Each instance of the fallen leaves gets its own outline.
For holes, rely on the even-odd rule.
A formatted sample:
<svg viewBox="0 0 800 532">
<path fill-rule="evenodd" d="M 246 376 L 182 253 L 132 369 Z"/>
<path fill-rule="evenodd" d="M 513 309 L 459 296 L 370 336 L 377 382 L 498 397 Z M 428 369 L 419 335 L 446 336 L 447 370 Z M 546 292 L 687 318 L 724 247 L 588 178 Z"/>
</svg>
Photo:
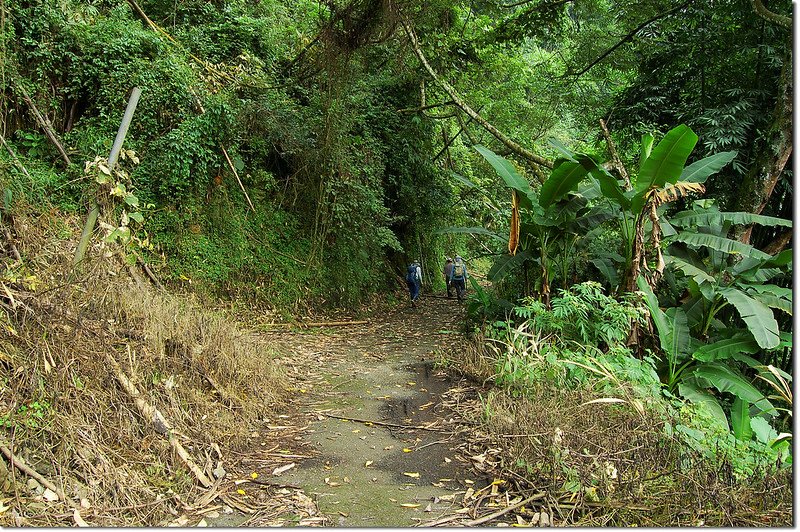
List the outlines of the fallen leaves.
<svg viewBox="0 0 800 532">
<path fill-rule="evenodd" d="M 420 478 L 420 474 L 417 472 L 403 472 L 402 474 L 411 478 Z"/>
</svg>

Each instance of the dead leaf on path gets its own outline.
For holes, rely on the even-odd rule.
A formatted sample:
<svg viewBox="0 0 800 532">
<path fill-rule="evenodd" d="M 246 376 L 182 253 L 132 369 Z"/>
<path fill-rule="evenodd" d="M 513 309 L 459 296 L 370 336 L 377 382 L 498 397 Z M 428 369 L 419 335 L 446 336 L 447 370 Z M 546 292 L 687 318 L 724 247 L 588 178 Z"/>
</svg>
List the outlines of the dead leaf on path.
<svg viewBox="0 0 800 532">
<path fill-rule="evenodd" d="M 459 514 L 463 514 L 471 512 L 472 509 L 470 508 L 461 508 L 463 509 L 456 510 L 455 513 Z"/>
<path fill-rule="evenodd" d="M 468 488 L 464 495 L 464 501 L 466 501 L 473 497 L 473 496 L 475 492 L 473 488 Z"/>
<path fill-rule="evenodd" d="M 453 461 L 449 458 L 445 457 L 444 460 L 446 463 L 450 463 Z"/>
<path fill-rule="evenodd" d="M 432 512 L 432 505 L 430 504 L 428 504 L 425 509 L 424 511 L 427 512 Z"/>
<path fill-rule="evenodd" d="M 401 507 L 412 508 L 417 508 L 421 506 L 420 504 L 410 503 L 404 503 L 400 504 Z"/>
<path fill-rule="evenodd" d="M 288 471 L 296 466 L 296 463 L 292 462 L 292 463 L 282 466 L 279 467 L 273 470 L 272 474 L 275 476 L 279 476 L 284 472 Z M 257 477 L 252 477 L 255 478 Z"/>
<path fill-rule="evenodd" d="M 166 526 L 170 527 L 185 527 L 189 520 L 187 516 L 185 515 L 181 515 L 180 517 L 171 523 L 170 523 Z"/>
<path fill-rule="evenodd" d="M 410 453 L 413 452 L 412 449 L 407 448 L 403 448 L 402 451 L 402 452 L 406 453 Z"/>
<path fill-rule="evenodd" d="M 197 523 L 196 527 L 208 527 L 208 524 L 204 518 Z"/>
<path fill-rule="evenodd" d="M 78 527 L 88 527 L 91 526 L 87 524 L 83 519 L 78 509 L 76 508 L 73 513 L 73 518 L 75 522 Z"/>
<path fill-rule="evenodd" d="M 417 472 L 403 472 L 403 475 L 413 478 L 420 478 L 420 474 Z"/>
<path fill-rule="evenodd" d="M 475 484 L 474 483 L 474 481 L 468 479 L 464 479 L 464 483 L 468 484 L 469 485 Z"/>
<path fill-rule="evenodd" d="M 371 460 L 369 460 L 365 462 L 365 467 L 368 467 L 373 464 L 373 461 Z"/>
<path fill-rule="evenodd" d="M 58 495 L 54 492 L 48 488 L 43 492 L 42 496 L 46 501 L 51 502 L 58 501 L 59 499 Z"/>
</svg>

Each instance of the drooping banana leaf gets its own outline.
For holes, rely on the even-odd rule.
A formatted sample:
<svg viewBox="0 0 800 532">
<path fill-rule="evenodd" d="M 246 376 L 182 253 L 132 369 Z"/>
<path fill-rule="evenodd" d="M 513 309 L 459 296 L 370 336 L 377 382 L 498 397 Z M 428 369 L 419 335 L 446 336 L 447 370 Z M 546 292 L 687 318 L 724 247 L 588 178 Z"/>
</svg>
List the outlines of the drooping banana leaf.
<svg viewBox="0 0 800 532">
<path fill-rule="evenodd" d="M 679 181 L 684 181 L 698 183 L 704 183 L 710 175 L 712 175 L 720 170 L 731 161 L 735 158 L 738 152 L 733 151 L 718 153 L 695 162 L 684 168 L 680 176 Z"/>
<path fill-rule="evenodd" d="M 616 268 L 610 258 L 604 257 L 591 259 L 591 262 L 604 276 L 608 280 L 611 287 L 615 287 L 619 285 L 619 279 Z"/>
<path fill-rule="evenodd" d="M 761 351 L 751 334 L 743 333 L 727 339 L 722 340 L 709 344 L 703 346 L 692 354 L 693 359 L 703 362 L 712 362 L 731 358 L 735 353 L 748 353 L 752 354 Z"/>
<path fill-rule="evenodd" d="M 738 241 L 710 234 L 706 234 L 687 232 L 682 232 L 670 239 L 673 241 L 682 242 L 691 246 L 698 247 L 706 247 L 710 249 L 729 254 L 736 254 L 751 258 L 764 259 L 770 258 L 770 255 Z"/>
<path fill-rule="evenodd" d="M 550 138 L 548 143 L 566 159 L 576 161 L 576 153 L 571 150 L 565 146 L 562 142 L 555 138 Z"/>
<path fill-rule="evenodd" d="M 617 205 L 624 209 L 628 209 L 631 204 L 631 197 L 636 193 L 632 189 L 627 196 L 621 188 L 617 179 L 601 166 L 597 166 L 589 172 L 597 181 L 603 196 L 615 201 Z"/>
<path fill-rule="evenodd" d="M 665 264 L 674 268 L 680 271 L 685 275 L 694 279 L 698 283 L 707 282 L 711 283 L 715 282 L 715 278 L 703 270 L 673 255 L 665 255 L 664 258 Z"/>
<path fill-rule="evenodd" d="M 513 255 L 504 254 L 497 258 L 487 274 L 487 278 L 494 283 L 498 282 L 517 266 L 522 264 L 527 259 L 531 258 L 530 252 L 522 250 Z"/>
<path fill-rule="evenodd" d="M 588 174 L 589 169 L 579 162 L 565 161 L 554 168 L 549 178 L 544 182 L 539 193 L 539 204 L 543 207 L 547 207 L 560 199 L 573 189 L 577 187 L 578 183 Z"/>
<path fill-rule="evenodd" d="M 730 393 L 737 397 L 754 405 L 760 412 L 770 416 L 774 416 L 776 411 L 771 402 L 743 376 L 727 365 L 715 362 L 701 365 L 695 368 L 693 372 L 694 376 L 698 378 L 706 381 L 712 386 L 721 392 L 725 392 Z"/>
<path fill-rule="evenodd" d="M 770 308 L 780 310 L 792 316 L 792 302 L 772 294 L 763 292 L 759 293 L 758 292 L 754 293 L 750 292 L 748 295 Z"/>
<path fill-rule="evenodd" d="M 726 222 L 733 224 L 740 225 L 757 224 L 767 226 L 773 226 L 792 227 L 792 221 L 780 218 L 755 214 L 744 212 L 703 212 L 683 211 L 670 217 L 670 222 L 674 225 L 682 227 L 703 226 L 719 226 Z"/>
<path fill-rule="evenodd" d="M 455 172 L 450 172 L 450 175 L 457 181 L 464 185 L 468 188 L 478 188 L 476 187 L 478 186 L 468 179 Z"/>
<path fill-rule="evenodd" d="M 525 208 L 530 208 L 531 199 L 535 196 L 528 181 L 518 173 L 510 161 L 496 154 L 491 150 L 481 145 L 476 145 L 475 148 L 490 164 L 509 187 L 520 192 L 520 204 Z"/>
<path fill-rule="evenodd" d="M 703 404 L 719 423 L 723 425 L 726 430 L 730 430 L 727 418 L 718 400 L 712 395 L 705 390 L 689 382 L 685 381 L 678 385 L 678 391 L 680 395 L 695 404 Z"/>
<path fill-rule="evenodd" d="M 764 349 L 770 349 L 776 347 L 780 342 L 778 325 L 771 310 L 765 305 L 737 289 L 730 287 L 722 287 L 717 290 L 738 312 L 760 347 Z"/>
</svg>

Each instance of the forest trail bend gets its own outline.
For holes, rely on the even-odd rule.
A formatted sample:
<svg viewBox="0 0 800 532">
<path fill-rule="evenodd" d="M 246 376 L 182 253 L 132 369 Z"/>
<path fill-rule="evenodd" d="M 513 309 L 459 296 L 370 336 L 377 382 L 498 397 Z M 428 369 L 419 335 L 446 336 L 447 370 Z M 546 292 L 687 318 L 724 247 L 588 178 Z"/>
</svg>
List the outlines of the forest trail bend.
<svg viewBox="0 0 800 532">
<path fill-rule="evenodd" d="M 471 385 L 455 379 L 436 366 L 437 352 L 460 340 L 464 307 L 455 300 L 425 296 L 415 309 L 405 305 L 393 311 L 373 316 L 367 324 L 294 332 L 267 333 L 278 350 L 285 354 L 281 360 L 295 384 L 293 404 L 297 413 L 279 423 L 297 427 L 278 452 L 285 451 L 295 457 L 273 472 L 261 472 L 289 488 L 300 488 L 315 503 L 318 514 L 297 516 L 297 524 L 358 527 L 404 527 L 432 522 L 461 509 L 465 497 L 490 488 L 493 478 L 485 471 L 492 460 L 485 464 L 486 450 L 478 450 L 467 435 L 475 430 L 446 405 L 476 394 Z"/>
</svg>

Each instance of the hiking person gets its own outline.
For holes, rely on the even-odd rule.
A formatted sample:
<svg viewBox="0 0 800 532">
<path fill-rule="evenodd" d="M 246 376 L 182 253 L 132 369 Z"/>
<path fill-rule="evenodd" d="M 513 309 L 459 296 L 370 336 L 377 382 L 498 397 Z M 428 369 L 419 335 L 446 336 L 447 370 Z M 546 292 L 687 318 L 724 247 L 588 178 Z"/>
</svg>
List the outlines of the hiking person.
<svg viewBox="0 0 800 532">
<path fill-rule="evenodd" d="M 465 265 L 462 258 L 460 256 L 456 256 L 450 275 L 450 283 L 453 288 L 455 288 L 458 300 L 463 301 L 466 285 L 466 280 L 469 276 Z"/>
<path fill-rule="evenodd" d="M 416 302 L 419 296 L 422 280 L 421 268 L 419 262 L 415 260 L 408 267 L 406 276 L 406 280 L 410 295 L 412 307 L 416 307 Z"/>
<path fill-rule="evenodd" d="M 452 286 L 451 282 L 450 277 L 453 267 L 453 259 L 449 257 L 446 257 L 446 262 L 443 271 L 444 276 L 446 284 L 447 297 L 452 299 Z"/>
</svg>

